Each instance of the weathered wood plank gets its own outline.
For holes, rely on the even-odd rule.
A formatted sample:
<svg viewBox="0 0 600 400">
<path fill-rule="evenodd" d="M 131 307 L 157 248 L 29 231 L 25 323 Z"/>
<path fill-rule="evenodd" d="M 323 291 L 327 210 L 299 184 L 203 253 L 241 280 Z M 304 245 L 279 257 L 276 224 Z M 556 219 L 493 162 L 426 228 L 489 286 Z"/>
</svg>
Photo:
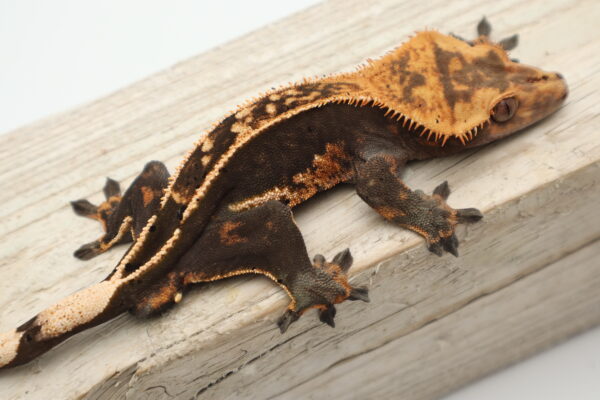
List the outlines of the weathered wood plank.
<svg viewBox="0 0 600 400">
<path fill-rule="evenodd" d="M 180 306 L 160 319 L 141 322 L 128 315 L 77 336 L 30 365 L 0 374 L 0 398 L 78 397 L 107 398 L 128 394 L 131 398 L 195 397 L 290 398 L 330 395 L 352 397 L 404 395 L 413 398 L 432 398 L 599 322 L 597 306 L 600 217 L 596 210 L 600 188 L 599 94 L 600 34 L 595 26 L 600 10 L 594 1 L 466 2 L 339 1 L 325 3 L 181 64 L 77 110 L 42 121 L 0 137 L 0 205 L 0 330 L 10 329 L 67 294 L 102 279 L 120 257 L 119 250 L 83 264 L 69 256 L 79 244 L 99 234 L 97 226 L 72 216 L 66 201 L 89 196 L 96 200 L 106 174 L 128 182 L 148 159 L 162 159 L 171 169 L 204 129 L 238 103 L 266 88 L 308 75 L 346 70 L 366 57 L 375 57 L 404 40 L 413 30 L 431 27 L 468 36 L 483 13 L 494 23 L 498 36 L 520 32 L 522 42 L 513 55 L 525 62 L 562 72 L 571 86 L 571 97 L 561 111 L 515 138 L 455 157 L 412 165 L 406 176 L 411 186 L 429 190 L 446 178 L 455 190 L 450 201 L 455 207 L 476 206 L 487 213 L 483 223 L 460 230 L 461 258 L 436 258 L 427 253 L 421 240 L 384 223 L 346 187 L 327 194 L 302 207 L 296 214 L 311 253 L 331 254 L 349 245 L 355 254 L 354 280 L 371 284 L 372 304 L 342 304 L 335 331 L 306 316 L 282 337 L 273 323 L 288 301 L 280 291 L 261 279 L 242 278 L 211 285 L 189 295 Z"/>
</svg>

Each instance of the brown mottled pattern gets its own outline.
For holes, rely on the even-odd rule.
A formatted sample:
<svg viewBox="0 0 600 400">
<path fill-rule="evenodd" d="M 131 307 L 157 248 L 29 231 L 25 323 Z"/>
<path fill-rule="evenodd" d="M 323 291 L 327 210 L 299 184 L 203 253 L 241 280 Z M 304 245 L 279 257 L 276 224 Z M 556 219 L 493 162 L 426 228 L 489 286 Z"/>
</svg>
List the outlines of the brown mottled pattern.
<svg viewBox="0 0 600 400">
<path fill-rule="evenodd" d="M 442 49 L 438 46 L 434 44 L 434 51 L 436 63 L 443 88 L 445 98 L 449 106 L 453 109 L 457 102 L 467 103 L 472 101 L 472 98 L 479 92 L 479 88 L 485 87 L 498 89 L 499 92 L 503 92 L 507 88 L 508 84 L 506 80 L 501 78 L 504 74 L 504 64 L 495 51 L 490 50 L 485 56 L 476 58 L 468 62 L 462 53 L 455 51 L 447 51 Z M 492 68 L 481 69 L 482 63 Z M 455 67 L 450 71 L 451 63 L 454 63 Z M 495 68 L 498 74 L 493 74 Z M 457 69 L 456 64 L 460 65 Z"/>
<path fill-rule="evenodd" d="M 320 191 L 328 189 L 340 183 L 348 180 L 352 176 L 351 156 L 345 149 L 344 143 L 326 143 L 324 153 L 314 155 L 310 165 L 304 170 L 296 173 L 288 180 L 286 176 L 285 183 L 276 185 L 243 200 L 229 205 L 229 209 L 233 211 L 242 211 L 259 205 L 271 200 L 281 201 L 293 207 L 309 199 Z"/>
</svg>

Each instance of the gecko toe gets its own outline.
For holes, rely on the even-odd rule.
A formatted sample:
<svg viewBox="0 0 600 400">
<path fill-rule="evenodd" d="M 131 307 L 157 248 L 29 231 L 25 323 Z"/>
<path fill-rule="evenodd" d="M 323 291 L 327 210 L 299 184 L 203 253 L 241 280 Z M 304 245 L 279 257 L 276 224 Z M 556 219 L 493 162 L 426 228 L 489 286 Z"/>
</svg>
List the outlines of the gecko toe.
<svg viewBox="0 0 600 400">
<path fill-rule="evenodd" d="M 498 42 L 498 46 L 499 44 L 504 50 L 509 51 L 517 47 L 518 43 L 518 34 L 515 34 L 511 36 L 503 39 Z"/>
<path fill-rule="evenodd" d="M 428 250 L 429 248 L 429 251 L 435 254 L 440 257 L 443 255 L 443 246 L 438 242 L 437 242 L 429 245 Z"/>
<path fill-rule="evenodd" d="M 450 190 L 449 185 L 447 181 L 444 181 L 444 182 L 440 184 L 434 189 L 433 194 L 436 195 L 440 196 L 441 198 L 445 200 L 449 197 L 450 193 Z"/>
<path fill-rule="evenodd" d="M 72 254 L 77 258 L 83 260 L 88 260 L 96 256 L 102 252 L 100 249 L 100 241 L 95 241 L 83 245 L 77 250 Z"/>
<path fill-rule="evenodd" d="M 364 287 L 352 287 L 351 290 L 348 300 L 354 301 L 358 300 L 369 303 L 370 301 L 368 288 Z"/>
<path fill-rule="evenodd" d="M 334 319 L 336 314 L 336 310 L 335 306 L 331 305 L 328 305 L 327 307 L 319 312 L 319 318 L 321 322 L 325 323 L 333 328 L 335 328 L 335 323 Z"/>
<path fill-rule="evenodd" d="M 85 199 L 81 199 L 70 202 L 73 210 L 77 215 L 87 217 L 94 215 L 96 215 L 98 211 L 98 207 Z"/>
<path fill-rule="evenodd" d="M 118 182 L 112 179 L 107 177 L 105 185 L 103 189 L 103 192 L 107 200 L 114 196 L 119 196 L 121 195 L 121 191 L 120 186 Z"/>
<path fill-rule="evenodd" d="M 472 208 L 467 208 L 463 209 L 458 209 L 456 213 L 459 223 L 469 223 L 476 222 L 482 219 L 483 215 L 478 209 Z"/>
<path fill-rule="evenodd" d="M 285 333 L 291 324 L 299 319 L 300 315 L 298 312 L 289 309 L 278 319 L 277 324 L 282 334 Z"/>
<path fill-rule="evenodd" d="M 333 258 L 332 262 L 340 267 L 341 270 L 345 273 L 349 270 L 353 262 L 353 258 L 349 249 L 347 247 L 346 249 L 340 252 Z"/>
<path fill-rule="evenodd" d="M 446 238 L 442 238 L 441 241 L 443 248 L 448 252 L 457 257 L 459 256 L 458 249 L 459 242 L 455 234 L 452 234 L 452 235 Z"/>
<path fill-rule="evenodd" d="M 321 254 L 316 254 L 313 258 L 313 263 L 318 267 L 323 266 L 326 261 L 325 257 Z"/>
<path fill-rule="evenodd" d="M 490 34 L 492 29 L 490 24 L 487 20 L 485 16 L 480 20 L 480 21 L 477 26 L 477 33 L 479 36 L 483 36 L 488 37 Z"/>
</svg>

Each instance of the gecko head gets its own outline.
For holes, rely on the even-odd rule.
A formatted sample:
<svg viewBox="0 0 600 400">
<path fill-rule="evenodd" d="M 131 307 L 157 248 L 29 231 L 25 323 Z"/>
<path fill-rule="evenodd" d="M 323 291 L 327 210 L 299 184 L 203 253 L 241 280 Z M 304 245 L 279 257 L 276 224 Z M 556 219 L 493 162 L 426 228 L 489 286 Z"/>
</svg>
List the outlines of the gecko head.
<svg viewBox="0 0 600 400">
<path fill-rule="evenodd" d="M 491 42 L 483 36 L 471 42 L 433 31 L 425 31 L 417 34 L 402 46 L 369 66 L 361 75 L 367 80 L 371 92 L 377 103 L 393 111 L 392 115 L 404 120 L 404 126 L 420 135 L 424 143 L 431 145 L 473 146 L 491 142 L 515 132 L 541 119 L 555 111 L 563 102 L 567 94 L 567 85 L 560 74 L 545 72 L 537 68 L 521 64 L 511 59 L 501 45 Z"/>
<path fill-rule="evenodd" d="M 508 60 L 497 76 L 505 82 L 506 89 L 495 98 L 490 98 L 488 107 L 489 119 L 479 132 L 467 143 L 467 147 L 473 147 L 485 144 L 502 138 L 512 134 L 546 117 L 556 111 L 564 102 L 568 94 L 568 88 L 564 79 L 560 73 L 544 71 L 534 67 L 521 64 Z"/>
</svg>

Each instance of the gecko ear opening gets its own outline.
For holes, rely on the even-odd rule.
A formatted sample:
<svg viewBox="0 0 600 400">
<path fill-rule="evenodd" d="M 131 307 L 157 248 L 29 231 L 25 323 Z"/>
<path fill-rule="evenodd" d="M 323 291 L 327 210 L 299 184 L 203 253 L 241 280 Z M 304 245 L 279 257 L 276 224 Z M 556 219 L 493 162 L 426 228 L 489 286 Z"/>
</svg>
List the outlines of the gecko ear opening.
<svg viewBox="0 0 600 400">
<path fill-rule="evenodd" d="M 507 121 L 513 117 L 518 107 L 518 103 L 517 99 L 513 97 L 501 99 L 493 108 L 491 114 L 492 119 L 497 122 L 503 122 Z"/>
</svg>

